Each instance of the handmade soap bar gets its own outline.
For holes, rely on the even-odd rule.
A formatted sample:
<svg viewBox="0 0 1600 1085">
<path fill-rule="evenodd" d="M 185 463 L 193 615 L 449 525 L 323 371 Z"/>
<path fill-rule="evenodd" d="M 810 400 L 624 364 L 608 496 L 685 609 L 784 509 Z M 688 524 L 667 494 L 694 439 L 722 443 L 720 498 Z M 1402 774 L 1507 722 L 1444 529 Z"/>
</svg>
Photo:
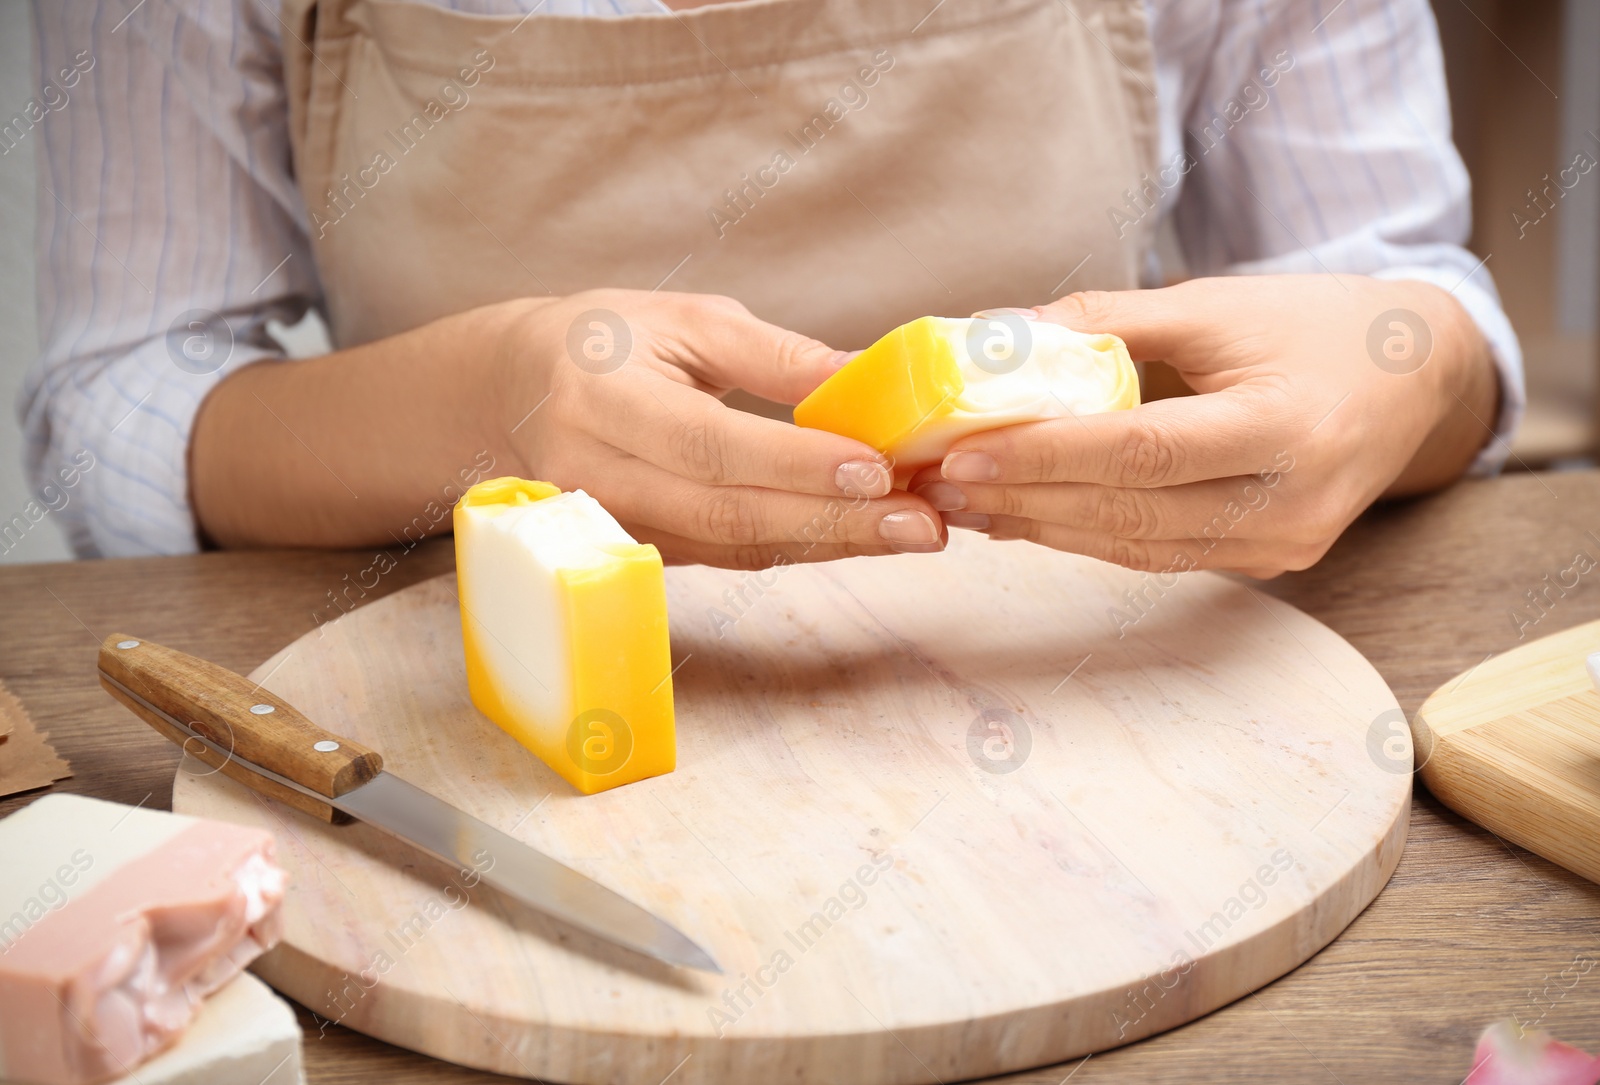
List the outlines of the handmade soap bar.
<svg viewBox="0 0 1600 1085">
<path fill-rule="evenodd" d="M 266 831 L 70 795 L 51 795 L 0 821 L 0 1052 L 0 1078 L 50 1085 L 75 1085 L 125 1076 L 172 1042 L 188 1026 L 203 998 L 223 985 L 279 939 L 286 874 L 274 862 L 275 840 Z"/>
<path fill-rule="evenodd" d="M 250 973 L 241 973 L 202 1003 L 197 1016 L 178 1042 L 126 1076 L 115 1079 L 113 1085 L 303 1085 L 302 1036 L 292 1008 Z M 19 1082 L 0 1082 L 0 1085 L 23 1085 Z"/>
<path fill-rule="evenodd" d="M 476 706 L 581 792 L 589 794 L 671 771 L 675 764 L 675 738 L 668 625 L 662 560 L 655 546 L 637 543 L 594 499 L 582 491 L 563 492 L 548 483 L 500 477 L 475 484 L 458 503 L 454 515 L 458 586 L 469 691 Z"/>
<path fill-rule="evenodd" d="M 1138 379 L 1125 345 L 1117 336 L 1083 334 L 1053 323 L 1010 316 L 1002 319 L 922 317 L 891 331 L 827 379 L 794 409 L 795 423 L 852 437 L 893 457 L 899 479 L 920 467 L 939 462 L 954 442 L 975 432 L 1025 422 L 1127 409 L 1139 405 Z"/>
</svg>

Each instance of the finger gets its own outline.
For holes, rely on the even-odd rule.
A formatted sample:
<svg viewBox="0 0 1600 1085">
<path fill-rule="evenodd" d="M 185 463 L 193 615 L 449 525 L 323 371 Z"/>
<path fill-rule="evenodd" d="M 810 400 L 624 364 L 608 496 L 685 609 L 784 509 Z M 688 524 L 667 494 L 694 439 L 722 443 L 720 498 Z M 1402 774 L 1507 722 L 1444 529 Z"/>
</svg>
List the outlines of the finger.
<svg viewBox="0 0 1600 1085">
<path fill-rule="evenodd" d="M 926 471 L 911 483 L 910 491 L 924 498 L 940 513 L 1010 515 L 1127 539 L 1157 540 L 1189 537 L 1220 538 L 1261 538 L 1281 530 L 1278 517 L 1262 517 L 1273 498 L 1272 488 L 1254 475 L 1170 487 L 1148 488 L 1079 483 L 1040 483 L 1020 485 L 957 483 L 926 477 Z"/>
<path fill-rule="evenodd" d="M 941 475 L 949 481 L 1006 483 L 1081 482 L 1115 486 L 1165 487 L 1261 472 L 1286 455 L 1289 436 L 1297 431 L 1289 409 L 1243 385 L 1214 393 L 1157 401 L 1129 410 L 1021 424 L 975 434 L 956 443 L 941 464 Z"/>
<path fill-rule="evenodd" d="M 1181 369 L 1192 368 L 1195 362 L 1208 358 L 1218 359 L 1231 356 L 1225 348 L 1237 346 L 1238 324 L 1217 308 L 1223 303 L 1236 302 L 1237 294 L 1219 297 L 1210 280 L 1194 280 L 1173 287 L 1112 292 L 1086 291 L 1069 295 L 1036 310 L 1041 318 L 1082 332 L 1115 334 L 1125 342 L 1133 361 L 1168 361 Z"/>
<path fill-rule="evenodd" d="M 1194 539 L 1144 540 L 1121 539 L 1070 527 L 1009 516 L 991 515 L 986 533 L 995 539 L 1025 539 L 1061 550 L 1089 556 L 1138 571 L 1170 573 L 1195 569 L 1252 570 L 1252 575 L 1274 575 L 1283 571 L 1307 568 L 1322 556 L 1318 548 L 1245 539 L 1198 540 Z"/>
<path fill-rule="evenodd" d="M 930 552 L 942 549 L 947 539 L 938 515 L 922 499 L 899 490 L 886 498 L 825 498 L 747 486 L 708 486 L 670 473 L 611 448 L 610 463 L 594 464 L 589 492 L 620 521 L 640 524 L 678 536 L 731 547 L 791 543 L 803 546 L 825 543 L 888 546 L 903 552 Z"/>
<path fill-rule="evenodd" d="M 794 405 L 840 367 L 848 356 L 809 337 L 758 319 L 741 303 L 731 298 L 713 295 L 657 295 L 674 304 L 661 310 L 670 316 L 653 330 L 656 347 L 699 381 L 721 388 L 739 388 L 776 402 Z"/>
<path fill-rule="evenodd" d="M 859 556 L 886 556 L 897 552 L 887 545 L 871 546 L 852 543 L 821 543 L 813 545 L 792 542 L 753 544 L 749 546 L 732 546 L 687 538 L 641 525 L 623 525 L 636 539 L 656 545 L 668 565 L 699 564 L 739 570 L 761 570 L 779 566 L 824 562 Z"/>
<path fill-rule="evenodd" d="M 615 377 L 595 380 L 589 384 L 598 409 L 586 417 L 591 434 L 670 473 L 713 486 L 742 485 L 828 496 L 884 497 L 892 489 L 892 471 L 885 457 L 861 442 L 819 430 L 807 429 L 731 408 L 706 393 L 645 370 L 622 370 Z"/>
</svg>

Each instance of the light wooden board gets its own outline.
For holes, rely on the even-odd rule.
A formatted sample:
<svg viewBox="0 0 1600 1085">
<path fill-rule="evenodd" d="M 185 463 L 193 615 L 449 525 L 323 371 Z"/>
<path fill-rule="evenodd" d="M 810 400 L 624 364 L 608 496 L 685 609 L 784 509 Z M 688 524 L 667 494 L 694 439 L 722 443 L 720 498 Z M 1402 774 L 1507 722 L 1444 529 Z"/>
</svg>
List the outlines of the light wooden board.
<svg viewBox="0 0 1600 1085">
<path fill-rule="evenodd" d="M 1589 622 L 1530 642 L 1488 660 L 1443 685 L 1422 706 L 1412 724 L 1421 775 L 1428 788 L 1446 804 L 1481 825 L 1593 881 L 1600 881 L 1600 694 L 1594 690 L 1584 665 L 1587 654 L 1600 650 L 1600 622 Z"/>
<path fill-rule="evenodd" d="M 505 1073 L 574 1082 L 928 1082 L 992 1074 L 1106 1048 L 1188 1021 L 1283 974 L 1333 938 L 1383 887 L 1403 848 L 1411 778 L 1368 753 L 1374 722 L 1398 709 L 1382 678 L 1341 638 L 1295 609 L 1223 577 L 1194 573 L 1175 584 L 1023 543 L 995 543 L 961 534 L 945 554 L 866 559 L 757 574 L 695 568 L 669 570 L 680 754 L 676 773 L 583 798 L 479 715 L 467 701 L 452 580 L 432 580 L 362 608 L 288 646 L 253 675 L 323 725 L 382 750 L 389 768 L 648 906 L 708 946 L 729 972 L 722 978 L 652 968 L 478 887 L 462 909 L 461 877 L 362 826 L 331 828 L 255 798 L 220 775 L 177 774 L 173 808 L 275 828 L 292 875 L 285 943 L 257 967 L 268 981 L 326 1018 L 428 1054 Z M 990 720 L 1011 725 L 1011 750 Z"/>
</svg>

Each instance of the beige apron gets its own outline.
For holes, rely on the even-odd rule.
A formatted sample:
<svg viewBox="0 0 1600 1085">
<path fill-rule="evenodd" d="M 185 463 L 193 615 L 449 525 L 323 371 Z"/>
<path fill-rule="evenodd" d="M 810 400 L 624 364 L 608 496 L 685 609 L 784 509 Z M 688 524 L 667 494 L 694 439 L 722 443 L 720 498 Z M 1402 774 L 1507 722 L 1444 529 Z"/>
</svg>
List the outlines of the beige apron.
<svg viewBox="0 0 1600 1085">
<path fill-rule="evenodd" d="M 1156 215 L 1130 218 L 1128 189 L 1141 190 L 1156 160 L 1156 105 L 1149 35 L 1141 0 L 756 0 L 659 15 L 610 18 L 478 16 L 397 0 L 283 0 L 292 143 L 335 342 L 350 347 L 494 300 L 607 286 L 732 294 L 761 317 L 845 349 L 861 348 L 897 324 L 924 314 L 965 315 L 985 307 L 1039 304 L 1074 289 L 1135 287 Z"/>
</svg>

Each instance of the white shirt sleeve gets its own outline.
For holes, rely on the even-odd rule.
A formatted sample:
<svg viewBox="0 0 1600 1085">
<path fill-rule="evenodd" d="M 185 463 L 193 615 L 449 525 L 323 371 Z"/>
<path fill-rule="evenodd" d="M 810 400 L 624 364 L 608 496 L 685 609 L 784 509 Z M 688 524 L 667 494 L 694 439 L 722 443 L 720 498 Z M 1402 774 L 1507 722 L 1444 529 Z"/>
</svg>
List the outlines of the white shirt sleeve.
<svg viewBox="0 0 1600 1085">
<path fill-rule="evenodd" d="M 1150 6 L 1162 101 L 1164 166 L 1186 151 L 1193 157 L 1172 214 L 1188 269 L 1194 274 L 1347 273 L 1427 281 L 1453 293 L 1484 334 L 1500 372 L 1502 395 L 1500 418 L 1481 420 L 1495 432 L 1472 469 L 1487 474 L 1502 466 L 1525 405 L 1521 347 L 1504 313 L 1489 268 L 1463 247 L 1470 231 L 1469 178 L 1450 136 L 1449 106 L 1437 27 L 1427 0 L 1215 0 L 1201 18 L 1188 0 L 1152 0 Z"/>
<path fill-rule="evenodd" d="M 46 95 L 58 103 L 20 136 L 38 143 L 38 290 L 41 351 L 20 397 L 29 472 L 36 487 L 52 480 L 63 465 L 93 459 L 66 505 L 57 512 L 79 556 L 125 556 L 195 551 L 200 545 L 189 499 L 187 442 L 200 401 L 222 378 L 249 363 L 282 355 L 264 329 L 272 317 L 293 323 L 319 294 L 291 168 L 275 2 L 146 0 L 143 4 L 38 0 L 32 6 L 39 77 L 58 89 Z"/>
</svg>

